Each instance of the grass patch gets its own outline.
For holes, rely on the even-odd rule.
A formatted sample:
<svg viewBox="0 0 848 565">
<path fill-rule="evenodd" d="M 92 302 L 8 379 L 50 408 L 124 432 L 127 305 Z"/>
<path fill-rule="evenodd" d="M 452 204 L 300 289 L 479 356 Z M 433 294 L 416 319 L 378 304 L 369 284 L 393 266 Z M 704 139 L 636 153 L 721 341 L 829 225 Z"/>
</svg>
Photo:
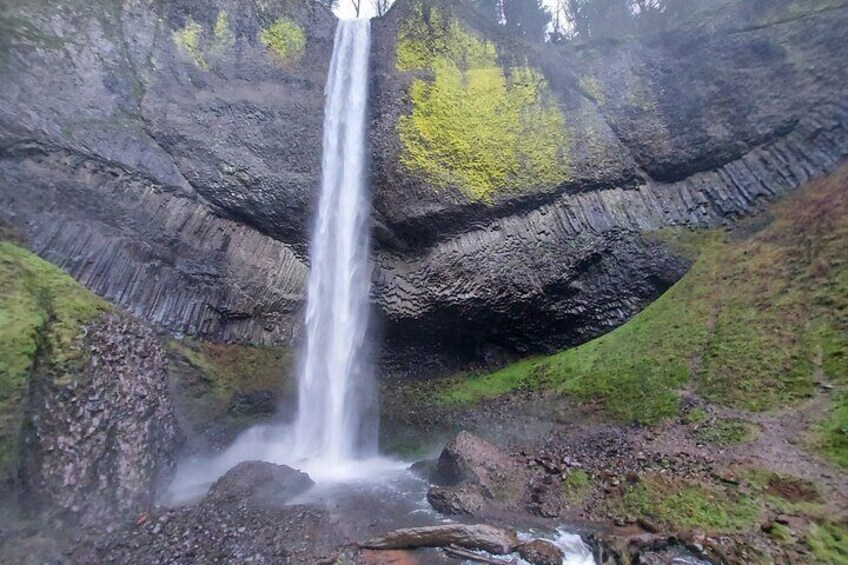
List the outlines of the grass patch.
<svg viewBox="0 0 848 565">
<path fill-rule="evenodd" d="M 739 420 L 721 420 L 714 423 L 700 427 L 696 433 L 699 439 L 704 441 L 721 445 L 749 442 L 756 438 L 757 430 L 753 425 Z"/>
<path fill-rule="evenodd" d="M 79 336 L 82 325 L 100 313 L 110 309 L 107 303 L 93 294 L 60 269 L 19 246 L 7 241 L 0 241 L 0 476 L 9 477 L 16 469 L 24 404 L 27 385 L 37 355 L 45 355 L 45 361 L 58 381 L 73 375 L 73 369 L 84 360 L 84 352 L 71 347 Z"/>
<path fill-rule="evenodd" d="M 794 476 L 780 474 L 764 469 L 749 469 L 744 475 L 745 481 L 753 492 L 771 506 L 783 513 L 800 513 L 815 516 L 819 515 L 824 508 L 822 496 L 818 488 L 814 483 Z"/>
<path fill-rule="evenodd" d="M 848 524 L 841 522 L 826 521 L 824 522 L 811 524 L 805 542 L 819 562 L 828 564 L 841 565 L 848 564 Z"/>
<path fill-rule="evenodd" d="M 520 388 L 553 390 L 595 408 L 613 420 L 653 423 L 679 414 L 679 390 L 692 382 L 700 395 L 717 404 L 756 412 L 794 405 L 813 394 L 818 373 L 843 386 L 847 380 L 844 369 L 848 353 L 848 260 L 844 251 L 848 236 L 848 166 L 829 176 L 809 184 L 797 194 L 771 206 L 771 222 L 744 238 L 720 230 L 687 235 L 673 229 L 654 234 L 697 258 L 692 268 L 678 283 L 623 326 L 601 338 L 551 356 L 524 360 L 495 373 L 446 380 L 434 394 L 438 402 L 453 406 L 466 405 Z M 833 458 L 844 454 L 844 428 L 848 409 L 836 409 L 822 445 Z"/>
<path fill-rule="evenodd" d="M 828 413 L 824 421 L 817 425 L 815 429 L 815 447 L 826 459 L 843 468 L 848 468 L 848 392 L 844 391 L 835 396 L 834 405 Z"/>
<path fill-rule="evenodd" d="M 685 414 L 683 419 L 684 423 L 689 424 L 699 424 L 705 422 L 707 418 L 707 413 L 703 408 L 697 407 L 690 410 Z"/>
<path fill-rule="evenodd" d="M 560 493 L 570 504 L 575 505 L 580 504 L 592 488 L 592 480 L 586 471 L 580 469 L 569 473 L 564 476 L 560 484 Z"/>
<path fill-rule="evenodd" d="M 640 517 L 656 525 L 675 531 L 686 531 L 701 529 L 717 533 L 729 533 L 746 530 L 755 525 L 760 515 L 760 509 L 753 500 L 732 489 L 697 483 L 687 483 L 656 475 L 648 475 L 635 485 L 628 485 L 620 498 L 609 501 L 612 510 L 622 515 L 632 515 Z"/>
<path fill-rule="evenodd" d="M 778 523 L 772 523 L 766 531 L 769 536 L 781 545 L 787 545 L 794 542 L 794 537 L 791 529 L 786 525 Z"/>
</svg>

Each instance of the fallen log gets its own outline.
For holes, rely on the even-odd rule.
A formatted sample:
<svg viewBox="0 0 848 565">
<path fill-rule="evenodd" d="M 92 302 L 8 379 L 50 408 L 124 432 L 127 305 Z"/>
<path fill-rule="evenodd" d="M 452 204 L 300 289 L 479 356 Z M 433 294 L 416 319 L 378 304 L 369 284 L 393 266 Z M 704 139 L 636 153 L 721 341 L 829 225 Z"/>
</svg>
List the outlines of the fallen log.
<svg viewBox="0 0 848 565">
<path fill-rule="evenodd" d="M 516 563 L 515 559 L 507 561 L 479 554 L 467 549 L 463 549 L 457 546 L 451 546 L 443 548 L 443 549 L 446 554 L 469 561 L 481 563 L 488 565 L 513 565 Z"/>
<path fill-rule="evenodd" d="M 482 524 L 475 525 L 453 524 L 411 528 L 399 529 L 361 543 L 360 547 L 371 549 L 411 549 L 421 547 L 443 547 L 455 546 L 472 550 L 481 550 L 498 555 L 502 555 L 512 553 L 519 543 L 515 531 Z"/>
</svg>

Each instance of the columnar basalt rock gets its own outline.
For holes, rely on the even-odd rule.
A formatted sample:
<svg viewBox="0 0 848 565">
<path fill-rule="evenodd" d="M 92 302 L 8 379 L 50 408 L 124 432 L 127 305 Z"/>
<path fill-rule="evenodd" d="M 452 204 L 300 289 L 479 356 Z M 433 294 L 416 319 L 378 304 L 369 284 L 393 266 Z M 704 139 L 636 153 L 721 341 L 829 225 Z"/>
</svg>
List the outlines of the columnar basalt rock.
<svg viewBox="0 0 848 565">
<path fill-rule="evenodd" d="M 507 357 L 579 343 L 621 324 L 681 277 L 688 264 L 645 233 L 671 226 L 718 226 L 755 212 L 808 179 L 833 169 L 848 156 L 848 46 L 841 37 L 848 20 L 848 1 L 723 3 L 663 34 L 564 46 L 525 44 L 477 17 L 468 3 L 451 0 L 398 0 L 387 16 L 373 22 L 371 132 L 374 251 L 373 298 L 385 337 L 384 370 L 410 376 L 434 375 L 472 364 L 492 365 Z M 16 3 L 0 49 L 0 218 L 27 238 L 31 247 L 110 300 L 168 329 L 215 339 L 255 343 L 287 343 L 297 334 L 306 274 L 306 229 L 319 183 L 323 89 L 332 46 L 333 16 L 309 0 L 257 6 L 223 0 L 204 4 L 182 1 L 125 5 L 73 2 L 57 7 L 31 2 Z M 472 101 L 478 85 L 501 111 L 475 107 L 470 123 L 486 122 L 487 142 L 457 156 L 425 127 L 431 110 L 450 123 L 455 101 Z M 454 97 L 433 106 L 434 93 Z"/>
<path fill-rule="evenodd" d="M 320 169 L 322 92 L 331 49 L 334 17 L 318 3 L 305 1 L 256 7 L 229 1 L 208 3 L 143 1 L 121 6 L 106 2 L 72 2 L 57 6 L 19 2 L 4 17 L 0 76 L 0 221 L 11 225 L 41 255 L 62 266 L 93 290 L 148 320 L 173 330 L 215 339 L 257 343 L 279 343 L 291 340 L 303 300 L 307 224 Z M 294 37 L 291 52 L 282 56 L 278 50 Z"/>
</svg>

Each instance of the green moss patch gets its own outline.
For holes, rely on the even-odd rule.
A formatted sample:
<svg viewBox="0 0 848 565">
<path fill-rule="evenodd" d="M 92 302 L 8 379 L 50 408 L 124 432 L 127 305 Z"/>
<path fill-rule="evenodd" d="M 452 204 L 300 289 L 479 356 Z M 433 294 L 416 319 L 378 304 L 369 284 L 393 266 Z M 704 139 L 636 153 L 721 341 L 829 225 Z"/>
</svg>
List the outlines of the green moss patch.
<svg viewBox="0 0 848 565">
<path fill-rule="evenodd" d="M 294 393 L 296 384 L 292 378 L 293 359 L 291 351 L 285 348 L 212 343 L 186 339 L 169 342 L 168 348 L 182 356 L 191 364 L 205 375 L 215 393 L 228 398 L 234 391 L 267 390 L 283 393 Z"/>
<path fill-rule="evenodd" d="M 751 424 L 743 421 L 730 419 L 731 420 L 719 420 L 715 422 L 701 427 L 697 430 L 696 434 L 698 438 L 704 441 L 721 445 L 750 442 L 756 438 L 757 434 L 757 428 Z"/>
<path fill-rule="evenodd" d="M 834 405 L 827 414 L 823 422 L 817 424 L 814 431 L 815 437 L 815 446 L 824 457 L 840 467 L 848 468 L 848 392 L 843 391 L 835 397 Z"/>
<path fill-rule="evenodd" d="M 808 533 L 804 541 L 806 545 L 820 563 L 839 565 L 848 564 L 848 525 L 844 522 L 825 521 L 818 523 L 814 523 L 810 525 Z"/>
<path fill-rule="evenodd" d="M 570 472 L 563 476 L 560 486 L 560 493 L 570 504 L 575 505 L 580 504 L 592 489 L 592 482 L 591 478 L 587 472 L 582 469 Z"/>
<path fill-rule="evenodd" d="M 173 32 L 172 37 L 173 41 L 189 55 L 198 67 L 205 69 L 209 69 L 212 63 L 221 57 L 235 45 L 236 38 L 231 28 L 228 11 L 220 10 L 217 15 L 214 25 L 211 30 L 206 30 L 203 26 L 189 18 L 183 27 Z"/>
<path fill-rule="evenodd" d="M 190 432 L 201 433 L 209 426 L 215 424 L 232 424 L 228 413 L 234 394 L 258 391 L 270 391 L 279 400 L 296 396 L 296 385 L 293 372 L 294 361 L 292 351 L 286 348 L 211 343 L 185 338 L 167 343 L 170 358 L 169 371 L 175 399 L 180 412 L 186 419 L 186 426 Z"/>
<path fill-rule="evenodd" d="M 621 496 L 607 501 L 614 513 L 636 516 L 654 525 L 674 531 L 704 530 L 717 533 L 729 533 L 747 530 L 757 523 L 761 512 L 758 505 L 748 497 L 732 488 L 698 483 L 690 483 L 671 479 L 658 475 L 648 475 L 635 484 L 626 486 Z"/>
<path fill-rule="evenodd" d="M 228 12 L 221 10 L 218 14 L 213 31 L 215 41 L 215 45 L 224 48 L 232 47 L 235 43 L 235 36 L 230 25 Z"/>
<path fill-rule="evenodd" d="M 101 312 L 109 310 L 107 303 L 94 295 L 61 270 L 26 250 L 8 241 L 0 241 L 0 476 L 8 477 L 16 471 L 21 425 L 27 385 L 37 355 L 43 356 L 43 361 L 55 374 L 55 379 L 63 379 L 84 357 L 84 352 L 73 348 L 83 325 Z"/>
<path fill-rule="evenodd" d="M 563 117 L 554 100 L 543 76 L 530 67 L 504 68 L 498 65 L 496 49 L 492 43 L 479 39 L 453 19 L 434 8 L 426 9 L 420 3 L 414 15 L 403 22 L 398 33 L 396 66 L 401 71 L 428 72 L 429 78 L 413 78 L 409 91 L 412 107 L 411 113 L 400 118 L 397 125 L 401 146 L 400 163 L 408 171 L 423 177 L 436 189 L 455 188 L 472 201 L 492 202 L 499 194 L 521 191 L 534 187 L 558 186 L 569 178 L 568 148 L 570 143 Z"/>
<path fill-rule="evenodd" d="M 205 69 L 209 66 L 202 51 L 201 44 L 201 38 L 204 30 L 201 25 L 189 19 L 182 28 L 174 31 L 172 35 L 173 41 L 187 52 L 195 63 L 200 67 Z"/>
<path fill-rule="evenodd" d="M 450 379 L 438 386 L 434 397 L 443 404 L 460 406 L 495 397 L 515 389 L 540 389 L 559 392 L 618 421 L 656 422 L 679 414 L 679 389 L 691 385 L 698 393 L 716 404 L 755 412 L 795 405 L 814 394 L 817 379 L 825 378 L 840 388 L 846 386 L 845 365 L 848 354 L 848 260 L 844 251 L 848 237 L 848 167 L 808 185 L 803 190 L 772 207 L 773 222 L 755 234 L 742 239 L 718 230 L 691 235 L 684 244 L 680 234 L 656 234 L 676 239 L 675 247 L 697 251 L 697 261 L 680 281 L 631 320 L 606 336 L 554 355 L 521 361 L 495 373 Z M 844 395 L 837 395 L 834 411 L 820 433 L 822 451 L 835 460 L 845 461 L 847 409 Z"/>
<path fill-rule="evenodd" d="M 282 62 L 288 62 L 297 61 L 302 57 L 306 44 L 306 36 L 304 31 L 301 27 L 291 20 L 286 18 L 281 18 L 276 21 L 268 28 L 261 30 L 259 34 L 259 38 L 262 44 L 275 55 Z"/>
</svg>

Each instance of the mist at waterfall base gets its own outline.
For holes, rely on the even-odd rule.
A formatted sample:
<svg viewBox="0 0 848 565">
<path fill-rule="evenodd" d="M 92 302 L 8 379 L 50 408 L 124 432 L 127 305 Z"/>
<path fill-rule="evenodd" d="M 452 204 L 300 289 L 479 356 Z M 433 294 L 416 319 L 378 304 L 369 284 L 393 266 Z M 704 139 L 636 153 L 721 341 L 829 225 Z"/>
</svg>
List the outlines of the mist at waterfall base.
<svg viewBox="0 0 848 565">
<path fill-rule="evenodd" d="M 285 464 L 308 473 L 318 483 L 358 480 L 383 480 L 405 468 L 406 464 L 377 456 L 377 412 L 373 368 L 369 361 L 367 342 L 370 279 L 368 221 L 370 204 L 366 179 L 366 127 L 368 88 L 368 61 L 370 46 L 370 20 L 342 20 L 338 24 L 326 89 L 321 190 L 310 245 L 310 263 L 305 324 L 306 342 L 299 360 L 297 417 L 292 425 L 272 424 L 257 426 L 247 431 L 218 457 L 187 460 L 180 464 L 169 496 L 174 502 L 201 496 L 213 481 L 241 461 L 256 460 Z"/>
</svg>

